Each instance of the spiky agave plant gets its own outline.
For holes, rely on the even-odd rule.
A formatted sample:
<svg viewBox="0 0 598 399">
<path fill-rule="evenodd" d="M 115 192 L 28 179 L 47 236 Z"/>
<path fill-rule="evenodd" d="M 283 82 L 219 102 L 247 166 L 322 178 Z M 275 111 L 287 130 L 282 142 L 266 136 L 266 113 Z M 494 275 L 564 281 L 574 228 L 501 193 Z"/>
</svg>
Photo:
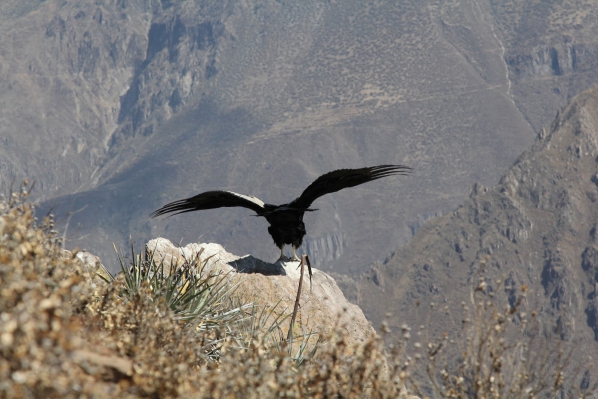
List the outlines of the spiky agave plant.
<svg viewBox="0 0 598 399">
<path fill-rule="evenodd" d="M 275 349 L 280 355 L 289 357 L 297 369 L 302 364 L 308 359 L 313 358 L 319 347 L 322 341 L 321 336 L 317 332 L 311 331 L 302 333 L 291 338 L 285 337 L 283 330 L 283 326 L 291 316 L 287 308 L 283 309 L 279 309 L 281 300 L 274 305 L 270 306 L 259 305 L 254 302 L 250 313 L 246 321 L 241 324 L 244 333 L 240 335 L 244 340 L 239 346 L 248 347 L 256 343 L 263 346 Z"/>
<path fill-rule="evenodd" d="M 166 304 L 175 314 L 175 318 L 183 322 L 193 324 L 198 331 L 205 331 L 211 328 L 230 327 L 230 325 L 242 321 L 246 316 L 244 310 L 251 308 L 252 303 L 240 304 L 233 300 L 233 296 L 238 284 L 230 284 L 228 273 L 208 271 L 206 266 L 210 258 L 200 261 L 201 250 L 193 259 L 184 259 L 183 264 L 177 265 L 173 262 L 165 268 L 165 260 L 155 261 L 153 253 L 149 258 L 143 254 L 136 254 L 131 242 L 131 256 L 129 260 L 116 249 L 117 256 L 124 279 L 122 295 L 129 298 L 140 293 L 144 286 L 148 287 L 154 300 L 164 300 Z"/>
</svg>

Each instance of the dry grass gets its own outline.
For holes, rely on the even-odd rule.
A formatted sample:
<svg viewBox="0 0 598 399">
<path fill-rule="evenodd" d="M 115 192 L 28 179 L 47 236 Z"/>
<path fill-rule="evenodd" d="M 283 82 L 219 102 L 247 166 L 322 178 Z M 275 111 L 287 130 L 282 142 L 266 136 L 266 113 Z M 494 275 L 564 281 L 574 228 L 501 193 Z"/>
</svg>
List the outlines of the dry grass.
<svg viewBox="0 0 598 399">
<path fill-rule="evenodd" d="M 236 302 L 232 295 L 205 295 L 212 304 L 198 313 L 193 313 L 198 307 L 193 295 L 187 297 L 190 308 L 186 312 L 174 298 L 187 292 L 207 292 L 202 282 L 219 281 L 212 276 L 185 284 L 173 277 L 173 285 L 164 284 L 164 275 L 158 281 L 150 275 L 136 275 L 134 288 L 124 272 L 109 282 L 92 275 L 77 259 L 61 252 L 50 218 L 36 226 L 32 206 L 26 202 L 27 189 L 24 185 L 23 191 L 0 203 L 0 398 L 111 397 L 142 397 L 253 398 L 284 397 L 393 398 L 406 397 L 401 379 L 423 396 L 466 398 L 541 397 L 542 392 L 559 394 L 566 380 L 565 356 L 556 358 L 557 374 L 549 367 L 533 375 L 523 356 L 531 349 L 511 339 L 509 324 L 518 311 L 495 309 L 492 301 L 475 299 L 486 295 L 482 284 L 475 290 L 471 321 L 465 323 L 468 332 L 463 355 L 451 361 L 449 339 L 422 345 L 408 356 L 409 328 L 404 329 L 405 341 L 394 347 L 388 359 L 381 339 L 375 336 L 361 345 L 349 348 L 343 335 L 320 337 L 315 344 L 309 334 L 298 338 L 291 348 L 286 340 L 277 335 L 282 318 L 273 316 L 271 311 Z M 234 310 L 237 317 L 219 319 L 208 328 L 203 328 L 208 320 L 215 320 L 225 309 Z M 517 324 L 520 332 L 530 331 L 528 322 Z"/>
</svg>

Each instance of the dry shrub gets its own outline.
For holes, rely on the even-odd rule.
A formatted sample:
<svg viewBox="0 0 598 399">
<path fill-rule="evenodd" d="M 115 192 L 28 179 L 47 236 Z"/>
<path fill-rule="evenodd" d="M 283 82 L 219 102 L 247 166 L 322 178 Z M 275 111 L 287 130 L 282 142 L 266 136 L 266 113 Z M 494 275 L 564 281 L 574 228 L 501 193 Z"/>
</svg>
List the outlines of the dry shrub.
<svg viewBox="0 0 598 399">
<path fill-rule="evenodd" d="M 63 258 L 57 243 L 56 233 L 52 231 L 53 224 L 51 218 L 46 218 L 39 227 L 35 227 L 34 211 L 31 205 L 24 202 L 27 195 L 26 183 L 21 192 L 0 201 L 0 395 L 4 397 L 42 397 L 61 396 L 77 390 L 83 385 L 93 382 L 93 377 L 82 372 L 72 359 L 72 352 L 82 347 L 76 338 L 80 323 L 72 318 L 71 303 L 87 295 L 80 265 L 71 258 Z"/>
<path fill-rule="evenodd" d="M 557 323 L 555 327 L 542 325 L 535 311 L 525 311 L 526 287 L 522 286 L 518 296 L 511 304 L 502 293 L 503 281 L 499 279 L 492 289 L 488 280 L 480 276 L 471 292 L 469 305 L 462 303 L 463 311 L 462 330 L 426 342 L 424 326 L 417 333 L 417 339 L 422 341 L 414 343 L 411 356 L 406 355 L 411 335 L 409 326 L 403 325 L 404 340 L 392 349 L 391 366 L 399 371 L 410 390 L 424 397 L 465 399 L 474 398 L 596 398 L 596 384 L 589 386 L 589 375 L 595 372 L 594 365 L 585 361 L 586 357 L 579 350 L 579 342 L 561 340 Z M 407 359 L 402 363 L 396 363 L 401 359 Z M 432 309 L 432 313 L 439 311 Z"/>
</svg>

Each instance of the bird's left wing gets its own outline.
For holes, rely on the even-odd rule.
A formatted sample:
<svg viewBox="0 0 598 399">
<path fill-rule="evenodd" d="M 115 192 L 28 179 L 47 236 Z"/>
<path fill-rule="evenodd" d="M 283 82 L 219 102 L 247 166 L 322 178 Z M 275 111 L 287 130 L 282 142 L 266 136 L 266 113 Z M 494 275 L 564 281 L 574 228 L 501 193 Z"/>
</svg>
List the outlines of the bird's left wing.
<svg viewBox="0 0 598 399">
<path fill-rule="evenodd" d="M 307 209 L 312 203 L 316 199 L 324 195 L 338 191 L 347 188 L 352 187 L 384 177 L 394 175 L 405 175 L 409 173 L 411 168 L 401 165 L 381 165 L 357 169 L 343 169 L 332 171 L 321 176 L 317 179 L 304 190 L 300 197 L 291 202 L 289 206 L 303 209 Z"/>
<path fill-rule="evenodd" d="M 176 214 L 200 210 L 213 209 L 223 207 L 244 207 L 252 210 L 259 214 L 264 211 L 264 202 L 255 197 L 236 193 L 229 191 L 208 191 L 189 198 L 172 202 L 153 212 L 149 217 L 154 218 L 161 215 L 176 212 L 172 215 Z"/>
</svg>

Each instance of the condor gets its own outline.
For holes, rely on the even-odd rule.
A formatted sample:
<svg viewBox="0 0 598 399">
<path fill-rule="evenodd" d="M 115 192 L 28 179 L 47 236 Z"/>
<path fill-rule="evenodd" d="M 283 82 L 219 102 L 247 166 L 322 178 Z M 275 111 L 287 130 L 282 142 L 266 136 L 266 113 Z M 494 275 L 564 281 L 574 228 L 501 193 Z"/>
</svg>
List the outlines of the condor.
<svg viewBox="0 0 598 399">
<path fill-rule="evenodd" d="M 151 218 L 170 213 L 174 215 L 187 212 L 225 207 L 244 207 L 252 210 L 259 216 L 266 218 L 270 225 L 268 231 L 275 243 L 281 250 L 279 261 L 299 261 L 295 250 L 302 245 L 303 238 L 306 234 L 303 216 L 305 212 L 318 210 L 309 208 L 314 201 L 321 196 L 388 176 L 395 175 L 407 175 L 412 168 L 400 165 L 381 165 L 357 169 L 343 169 L 332 171 L 321 176 L 308 186 L 299 197 L 287 204 L 277 205 L 268 204 L 255 197 L 228 191 L 208 191 L 189 198 L 176 201 L 165 205 L 151 214 Z M 284 255 L 284 244 L 292 245 L 293 255 L 289 260 Z"/>
</svg>

